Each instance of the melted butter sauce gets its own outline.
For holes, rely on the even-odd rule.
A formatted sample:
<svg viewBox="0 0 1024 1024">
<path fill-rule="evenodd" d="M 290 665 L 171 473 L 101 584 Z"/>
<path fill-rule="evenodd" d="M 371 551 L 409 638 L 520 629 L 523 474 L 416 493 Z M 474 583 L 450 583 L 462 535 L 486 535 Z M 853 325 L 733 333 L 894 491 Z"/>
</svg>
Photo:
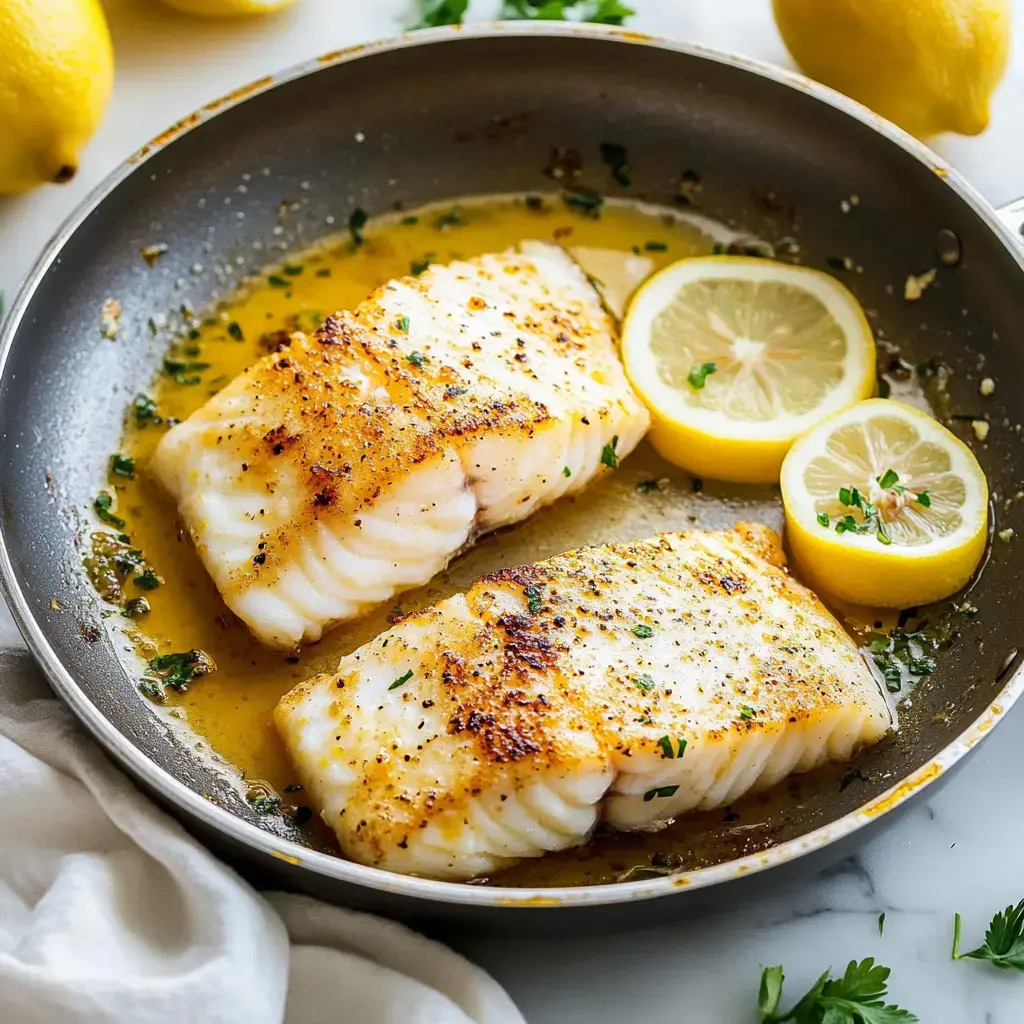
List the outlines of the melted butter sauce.
<svg viewBox="0 0 1024 1024">
<path fill-rule="evenodd" d="M 340 658 L 387 628 L 394 614 L 420 609 L 470 585 L 480 575 L 511 564 L 530 562 L 585 544 L 632 540 L 665 530 L 730 527 L 739 519 L 754 519 L 781 530 L 782 516 L 777 488 L 747 488 L 695 481 L 642 444 L 617 470 L 589 488 L 583 501 L 563 500 L 521 524 L 486 537 L 436 579 L 362 619 L 335 629 L 322 641 L 288 656 L 261 647 L 224 605 L 167 498 L 146 475 L 145 466 L 166 427 L 163 423 L 138 424 L 130 414 L 121 452 L 136 459 L 135 480 L 111 479 L 133 543 L 165 583 L 147 594 L 152 611 L 127 629 L 140 656 L 199 648 L 213 657 L 218 671 L 194 681 L 185 695 L 168 692 L 169 711 L 200 738 L 197 747 L 256 791 L 282 795 L 297 780 L 271 722 L 271 711 L 288 689 L 314 674 L 333 670 Z M 187 418 L 221 386 L 267 352 L 267 336 L 278 330 L 313 329 L 327 313 L 356 305 L 371 289 L 427 260 L 443 262 L 505 248 L 525 238 L 553 239 L 566 244 L 644 252 L 657 268 L 686 256 L 709 252 L 729 234 L 710 223 L 655 208 L 607 204 L 598 219 L 568 210 L 554 197 L 539 212 L 520 199 L 461 202 L 455 219 L 451 203 L 375 220 L 366 226 L 361 247 L 340 236 L 255 279 L 231 303 L 193 326 L 172 347 L 168 359 L 208 365 L 178 371 L 184 383 L 174 381 L 174 366 L 155 380 L 150 393 L 161 420 Z M 699 867 L 765 849 L 791 830 L 802 792 L 821 785 L 835 786 L 848 767 L 798 778 L 734 807 L 692 817 L 657 834 L 600 836 L 584 848 L 522 864 L 495 877 L 494 882 L 509 885 L 569 885 L 613 882 L 634 866 Z M 876 615 L 851 613 L 854 632 L 872 628 Z M 300 795 L 283 795 L 283 808 L 302 803 Z"/>
</svg>

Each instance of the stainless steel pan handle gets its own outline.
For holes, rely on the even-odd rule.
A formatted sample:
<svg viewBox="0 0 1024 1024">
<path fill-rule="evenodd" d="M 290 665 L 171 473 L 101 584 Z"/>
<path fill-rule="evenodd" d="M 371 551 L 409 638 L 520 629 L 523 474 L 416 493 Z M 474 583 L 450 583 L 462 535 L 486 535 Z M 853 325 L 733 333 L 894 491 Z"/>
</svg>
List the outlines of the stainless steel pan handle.
<svg viewBox="0 0 1024 1024">
<path fill-rule="evenodd" d="M 1013 232 L 1018 235 L 1024 244 L 1024 196 L 1023 196 L 1005 205 L 996 209 L 996 213 L 1005 224 L 1010 227 Z"/>
</svg>

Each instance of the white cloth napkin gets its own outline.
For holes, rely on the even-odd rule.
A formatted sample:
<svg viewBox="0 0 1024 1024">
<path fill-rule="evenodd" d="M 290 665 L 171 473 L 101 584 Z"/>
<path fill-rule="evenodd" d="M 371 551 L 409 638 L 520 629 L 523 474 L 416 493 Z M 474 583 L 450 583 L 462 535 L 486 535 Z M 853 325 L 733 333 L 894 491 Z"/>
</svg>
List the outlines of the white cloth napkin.
<svg viewBox="0 0 1024 1024">
<path fill-rule="evenodd" d="M 501 987 L 484 972 L 447 949 L 395 923 L 282 893 L 260 895 L 189 836 L 112 765 L 53 696 L 26 653 L 0 651 L 0 1020 L 5 1024 L 279 1024 L 523 1024 L 523 1019 Z"/>
</svg>

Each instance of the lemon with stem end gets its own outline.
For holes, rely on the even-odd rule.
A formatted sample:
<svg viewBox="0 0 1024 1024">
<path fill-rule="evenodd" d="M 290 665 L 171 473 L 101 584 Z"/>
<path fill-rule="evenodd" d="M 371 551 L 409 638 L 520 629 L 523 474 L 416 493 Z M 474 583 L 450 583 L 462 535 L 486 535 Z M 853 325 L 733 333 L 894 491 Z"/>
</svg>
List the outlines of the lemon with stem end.
<svg viewBox="0 0 1024 1024">
<path fill-rule="evenodd" d="M 45 182 L 64 183 L 77 173 L 80 151 L 93 134 L 104 113 L 113 82 L 114 67 L 112 47 L 107 24 L 98 0 L 5 0 L 0 5 L 0 123 L 3 127 L 3 142 L 0 146 L 0 194 L 18 193 Z"/>
<path fill-rule="evenodd" d="M 974 135 L 988 127 L 990 98 L 1007 68 L 1012 37 L 1012 0 L 773 0 L 775 19 L 787 47 L 801 69 L 814 78 L 850 96 L 917 136 L 926 136 L 946 131 Z"/>
</svg>

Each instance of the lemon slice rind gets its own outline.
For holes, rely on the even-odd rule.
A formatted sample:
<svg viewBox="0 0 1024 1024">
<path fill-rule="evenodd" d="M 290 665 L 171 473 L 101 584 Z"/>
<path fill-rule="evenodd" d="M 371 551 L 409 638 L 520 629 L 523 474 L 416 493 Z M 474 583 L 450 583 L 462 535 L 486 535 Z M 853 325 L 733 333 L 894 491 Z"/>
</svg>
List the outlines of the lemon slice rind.
<svg viewBox="0 0 1024 1024">
<path fill-rule="evenodd" d="M 825 273 L 771 260 L 738 256 L 703 256 L 680 260 L 654 274 L 634 295 L 623 326 L 623 359 L 629 379 L 651 413 L 650 442 L 666 459 L 697 475 L 741 482 L 776 482 L 787 449 L 799 435 L 830 415 L 874 392 L 874 340 L 860 304 L 840 282 Z M 662 327 L 655 329 L 656 318 L 665 311 L 681 309 L 689 316 L 688 297 L 677 300 L 681 290 L 709 282 L 738 282 L 740 293 L 747 284 L 780 286 L 824 309 L 822 320 L 835 341 L 830 348 L 803 347 L 801 358 L 821 360 L 833 381 L 818 385 L 821 391 L 810 408 L 794 413 L 792 400 L 808 380 L 810 361 L 804 364 L 803 379 L 780 361 L 775 347 L 771 372 L 770 411 L 746 417 L 742 410 L 749 381 L 734 373 L 735 387 L 723 373 L 708 377 L 700 394 L 680 374 L 699 346 L 708 349 L 709 331 L 680 336 L 679 356 L 669 374 L 664 373 L 665 345 L 673 340 Z M 717 339 L 735 367 L 757 371 L 757 360 L 740 353 L 740 344 L 752 351 L 747 339 Z M 768 305 L 777 326 L 785 327 L 785 304 Z M 772 357 L 773 340 L 752 340 Z M 707 408 L 716 395 L 728 410 Z M 741 307 L 755 319 L 759 306 Z M 837 337 L 844 346 L 840 355 L 835 344 Z"/>
<path fill-rule="evenodd" d="M 630 305 L 623 328 L 623 357 L 629 377 L 647 404 L 664 420 L 677 422 L 715 437 L 742 440 L 789 441 L 832 413 L 864 397 L 873 390 L 875 355 L 871 329 L 857 300 L 838 280 L 822 272 L 763 259 L 747 257 L 711 256 L 681 260 L 660 271 L 641 286 Z M 770 420 L 743 420 L 695 404 L 686 389 L 674 387 L 659 377 L 656 358 L 651 349 L 652 329 L 656 316 L 669 305 L 682 288 L 696 281 L 738 279 L 748 282 L 789 285 L 809 293 L 827 309 L 847 340 L 840 381 L 816 407 L 800 415 L 784 414 Z M 717 383 L 711 376 L 705 386 L 712 387 Z"/>
<path fill-rule="evenodd" d="M 781 483 L 789 546 L 798 570 L 813 587 L 858 604 L 885 607 L 908 607 L 934 602 L 950 596 L 967 584 L 982 558 L 987 541 L 989 496 L 986 478 L 970 448 L 930 416 L 913 407 L 887 399 L 871 399 L 835 413 L 794 444 L 783 462 Z M 825 453 L 835 460 L 827 445 L 837 430 L 851 424 L 865 424 L 874 419 L 899 421 L 913 428 L 920 444 L 938 445 L 949 457 L 949 466 L 941 471 L 964 482 L 963 497 L 956 507 L 961 523 L 954 529 L 913 545 L 901 543 L 897 535 L 890 545 L 881 544 L 873 532 L 836 532 L 832 522 L 826 528 L 817 521 L 816 497 L 809 492 L 805 474 L 813 459 Z M 873 477 L 900 465 L 907 453 L 876 452 Z"/>
</svg>

